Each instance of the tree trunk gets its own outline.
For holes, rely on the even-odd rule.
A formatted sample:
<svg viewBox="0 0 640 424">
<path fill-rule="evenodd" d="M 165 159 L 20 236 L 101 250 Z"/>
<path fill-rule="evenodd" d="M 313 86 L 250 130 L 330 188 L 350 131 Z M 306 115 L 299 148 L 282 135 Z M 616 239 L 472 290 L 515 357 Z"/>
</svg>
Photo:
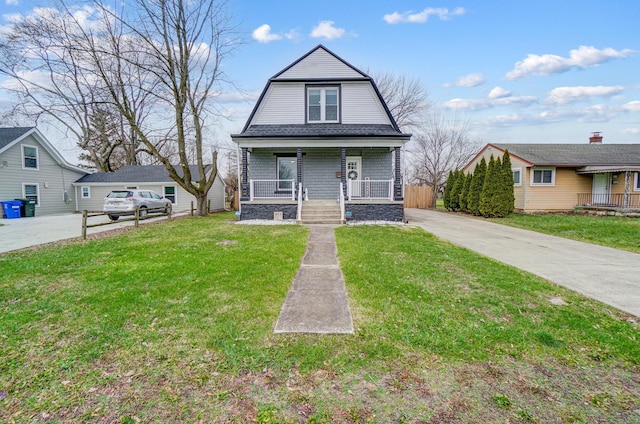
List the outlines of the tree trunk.
<svg viewBox="0 0 640 424">
<path fill-rule="evenodd" d="M 208 201 L 207 197 L 205 193 L 199 192 L 196 196 L 197 201 L 195 214 L 198 216 L 208 216 Z"/>
<path fill-rule="evenodd" d="M 430 208 L 435 210 L 437 207 L 436 205 L 438 192 L 437 189 L 438 189 L 438 185 L 436 184 L 434 184 L 431 186 L 432 190 L 432 196 Z"/>
</svg>

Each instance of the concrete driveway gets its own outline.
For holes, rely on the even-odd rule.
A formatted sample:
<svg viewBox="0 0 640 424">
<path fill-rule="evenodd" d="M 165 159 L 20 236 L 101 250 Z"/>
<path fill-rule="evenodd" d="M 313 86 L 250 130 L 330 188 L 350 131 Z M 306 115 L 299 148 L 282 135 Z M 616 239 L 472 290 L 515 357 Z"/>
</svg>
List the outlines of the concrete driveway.
<svg viewBox="0 0 640 424">
<path fill-rule="evenodd" d="M 410 225 L 418 226 L 441 238 L 501 262 L 521 269 L 631 314 L 640 317 L 640 254 L 632 253 L 515 228 L 489 222 L 476 218 L 428 210 L 406 209 L 405 216 Z"/>
<path fill-rule="evenodd" d="M 37 245 L 73 238 L 82 237 L 82 214 L 75 213 L 26 218 L 12 219 L 0 219 L 0 253 L 31 247 Z M 129 221 L 87 229 L 87 234 L 89 235 L 127 226 L 134 226 L 134 221 Z M 89 225 L 109 221 L 107 216 L 89 217 Z M 166 219 L 166 217 L 150 218 L 140 223 L 146 223 L 161 219 Z"/>
</svg>

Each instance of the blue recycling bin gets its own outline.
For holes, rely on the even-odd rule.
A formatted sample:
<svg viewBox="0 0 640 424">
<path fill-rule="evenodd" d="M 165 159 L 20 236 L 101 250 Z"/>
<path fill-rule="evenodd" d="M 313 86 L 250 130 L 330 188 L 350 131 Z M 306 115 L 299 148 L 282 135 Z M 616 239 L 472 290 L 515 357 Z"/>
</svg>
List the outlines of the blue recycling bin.
<svg viewBox="0 0 640 424">
<path fill-rule="evenodd" d="M 22 201 L 2 201 L 3 212 L 6 219 L 13 219 L 21 217 L 21 212 L 20 210 L 22 205 Z"/>
</svg>

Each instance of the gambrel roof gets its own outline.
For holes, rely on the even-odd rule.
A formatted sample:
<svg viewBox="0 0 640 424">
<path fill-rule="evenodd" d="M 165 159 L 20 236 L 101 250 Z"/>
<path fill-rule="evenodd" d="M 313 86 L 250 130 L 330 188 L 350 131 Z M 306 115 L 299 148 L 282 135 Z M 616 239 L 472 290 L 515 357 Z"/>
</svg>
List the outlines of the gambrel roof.
<svg viewBox="0 0 640 424">
<path fill-rule="evenodd" d="M 241 133 L 232 135 L 233 140 L 244 140 L 278 138 L 297 138 L 302 140 L 325 139 L 333 139 L 338 140 L 370 137 L 380 140 L 389 139 L 401 144 L 409 140 L 411 135 L 402 133 L 372 78 L 335 54 L 322 45 L 319 45 L 270 78 L 255 105 Z M 303 88 L 305 84 L 342 84 L 341 101 L 343 110 L 347 110 L 346 101 L 354 101 L 356 94 L 360 96 L 358 106 L 363 105 L 369 113 L 359 114 L 358 107 L 350 105 L 351 119 L 341 118 L 340 123 L 306 123 L 304 107 L 306 107 Z M 268 113 L 264 111 L 265 105 L 271 105 Z M 290 114 L 282 110 L 291 107 Z M 275 105 L 267 102 L 281 102 Z"/>
</svg>

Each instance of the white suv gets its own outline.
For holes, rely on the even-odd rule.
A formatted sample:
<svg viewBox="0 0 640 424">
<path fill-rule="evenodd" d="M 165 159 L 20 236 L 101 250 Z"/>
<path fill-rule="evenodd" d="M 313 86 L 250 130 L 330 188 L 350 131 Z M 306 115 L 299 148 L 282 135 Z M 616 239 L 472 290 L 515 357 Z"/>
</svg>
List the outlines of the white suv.
<svg viewBox="0 0 640 424">
<path fill-rule="evenodd" d="M 110 220 L 116 220 L 123 215 L 134 215 L 136 207 L 140 208 L 139 216 L 146 216 L 148 212 L 156 212 L 167 213 L 171 206 L 171 201 L 150 190 L 142 190 L 132 189 L 130 190 L 115 190 L 110 192 L 104 200 L 103 208 L 103 212 L 109 215 Z"/>
</svg>

